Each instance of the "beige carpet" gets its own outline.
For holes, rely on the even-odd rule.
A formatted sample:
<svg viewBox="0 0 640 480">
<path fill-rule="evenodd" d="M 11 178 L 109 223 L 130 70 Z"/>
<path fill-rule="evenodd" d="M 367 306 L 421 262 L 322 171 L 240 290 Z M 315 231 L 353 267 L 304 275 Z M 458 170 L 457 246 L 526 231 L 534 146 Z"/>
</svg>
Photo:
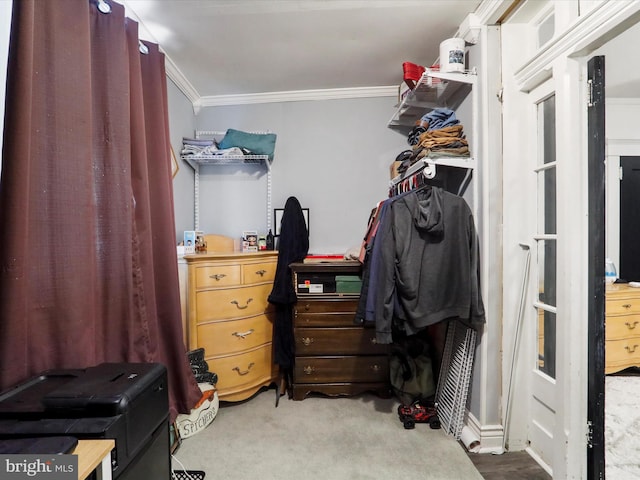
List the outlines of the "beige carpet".
<svg viewBox="0 0 640 480">
<path fill-rule="evenodd" d="M 275 409 L 275 390 L 266 390 L 246 402 L 221 407 L 213 422 L 203 431 L 192 437 L 183 440 L 174 457 L 173 466 L 175 470 L 200 470 L 206 472 L 206 480 L 386 480 L 483 480 L 460 443 L 440 430 L 433 430 L 426 424 L 418 424 L 414 430 L 405 430 L 397 415 L 397 401 L 393 399 L 381 399 L 374 395 L 365 395 L 348 398 L 311 397 L 301 401 L 294 401 L 282 396 L 279 406 Z"/>
<path fill-rule="evenodd" d="M 616 376 L 606 376 L 605 399 L 605 472 L 607 480 L 636 480 L 640 479 L 640 418 L 640 376 Z"/>
</svg>

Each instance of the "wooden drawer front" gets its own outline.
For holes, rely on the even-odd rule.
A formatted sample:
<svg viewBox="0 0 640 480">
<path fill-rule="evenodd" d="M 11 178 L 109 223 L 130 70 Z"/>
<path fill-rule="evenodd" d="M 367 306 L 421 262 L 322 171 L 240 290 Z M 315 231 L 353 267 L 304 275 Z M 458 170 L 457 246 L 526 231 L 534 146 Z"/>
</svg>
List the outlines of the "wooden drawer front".
<svg viewBox="0 0 640 480">
<path fill-rule="evenodd" d="M 358 304 L 358 299 L 299 300 L 294 307 L 294 325 L 297 327 L 349 327 L 354 326 L 355 314 Z"/>
<path fill-rule="evenodd" d="M 265 262 L 263 263 L 247 264 L 242 266 L 243 274 L 243 283 L 248 284 L 268 282 L 272 283 L 275 277 L 276 266 L 276 262 Z"/>
<path fill-rule="evenodd" d="M 266 312 L 268 305 L 267 298 L 272 288 L 272 284 L 265 284 L 253 286 L 196 292 L 196 306 L 198 314 L 197 324 L 209 320 L 240 318 L 262 314 Z"/>
<path fill-rule="evenodd" d="M 235 389 L 242 386 L 261 382 L 272 377 L 272 346 L 269 344 L 242 354 L 208 359 L 209 371 L 214 372 L 218 375 L 217 389 L 222 392 L 231 389 Z"/>
<path fill-rule="evenodd" d="M 294 320 L 294 325 L 297 327 L 351 327 L 355 325 L 354 318 L 355 320 L 355 313 L 342 313 L 338 314 L 296 314 Z"/>
<path fill-rule="evenodd" d="M 226 287 L 241 284 L 241 265 L 222 265 L 220 266 L 214 266 L 196 267 L 196 288 Z"/>
<path fill-rule="evenodd" d="M 271 342 L 273 326 L 271 322 L 265 314 L 250 318 L 230 321 L 215 322 L 198 325 L 197 330 L 198 346 L 205 349 L 205 353 L 219 355 L 224 355 L 242 352 L 265 344 Z"/>
<path fill-rule="evenodd" d="M 620 339 L 632 337 L 640 337 L 640 315 L 627 315 L 623 316 L 606 316 L 606 340 Z"/>
<path fill-rule="evenodd" d="M 356 327 L 351 328 L 340 328 L 336 329 L 328 328 L 295 328 L 295 341 L 296 355 L 346 355 L 369 354 L 385 354 L 389 346 L 376 343 L 375 329 Z"/>
<path fill-rule="evenodd" d="M 295 305 L 295 310 L 296 314 L 303 314 L 307 313 L 311 314 L 336 313 L 349 313 L 356 314 L 358 303 L 358 299 L 338 299 L 316 300 L 300 299 L 300 297 Z"/>
<path fill-rule="evenodd" d="M 606 372 L 614 371 L 632 366 L 640 366 L 640 338 L 635 337 L 629 339 L 606 341 L 605 344 L 606 351 L 605 355 L 606 359 Z M 613 370 L 610 367 L 620 367 Z"/>
<path fill-rule="evenodd" d="M 343 357 L 296 357 L 295 363 L 295 383 L 327 383 L 350 382 L 389 382 L 388 356 L 371 356 L 367 357 L 345 356 Z"/>
<path fill-rule="evenodd" d="M 612 298 L 606 300 L 606 314 L 609 315 L 632 314 L 640 313 L 640 299 L 636 298 Z"/>
</svg>

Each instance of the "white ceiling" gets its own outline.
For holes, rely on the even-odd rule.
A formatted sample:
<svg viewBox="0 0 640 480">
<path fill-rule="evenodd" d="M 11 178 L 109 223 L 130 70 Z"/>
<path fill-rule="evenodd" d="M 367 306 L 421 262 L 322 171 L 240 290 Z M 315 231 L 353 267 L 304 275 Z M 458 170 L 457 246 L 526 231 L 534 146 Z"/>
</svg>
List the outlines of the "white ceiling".
<svg viewBox="0 0 640 480">
<path fill-rule="evenodd" d="M 403 80 L 403 62 L 407 61 L 427 66 L 438 60 L 440 42 L 455 35 L 461 22 L 480 4 L 479 0 L 122 0 L 127 9 L 127 15 L 139 22 L 141 38 L 156 42 L 166 54 L 168 69 L 179 76 L 181 87 L 194 102 L 197 98 L 298 91 L 398 86 Z"/>
</svg>

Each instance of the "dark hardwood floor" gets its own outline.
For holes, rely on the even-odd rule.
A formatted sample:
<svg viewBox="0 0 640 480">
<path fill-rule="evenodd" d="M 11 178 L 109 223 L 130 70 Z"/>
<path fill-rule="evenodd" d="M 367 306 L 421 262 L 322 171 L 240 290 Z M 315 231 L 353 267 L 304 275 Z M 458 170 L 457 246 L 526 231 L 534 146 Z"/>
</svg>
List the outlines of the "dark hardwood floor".
<svg viewBox="0 0 640 480">
<path fill-rule="evenodd" d="M 541 467 L 525 452 L 507 452 L 501 455 L 485 454 L 476 454 L 467 452 L 468 456 L 472 461 L 485 480 L 550 480 L 553 478 Z"/>
</svg>

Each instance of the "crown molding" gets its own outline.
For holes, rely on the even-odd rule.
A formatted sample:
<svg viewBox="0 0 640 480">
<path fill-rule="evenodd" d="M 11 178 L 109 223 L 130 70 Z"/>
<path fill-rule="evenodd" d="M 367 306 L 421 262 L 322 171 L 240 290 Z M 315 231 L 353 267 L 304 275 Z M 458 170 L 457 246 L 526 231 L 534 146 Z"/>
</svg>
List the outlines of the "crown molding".
<svg viewBox="0 0 640 480">
<path fill-rule="evenodd" d="M 166 75 L 188 99 L 194 106 L 194 111 L 196 102 L 201 98 L 197 91 L 165 52 L 165 69 Z"/>
<path fill-rule="evenodd" d="M 274 103 L 300 101 L 327 100 L 359 98 L 384 97 L 397 97 L 398 93 L 398 85 L 393 86 L 366 87 L 350 88 L 326 89 L 291 91 L 271 92 L 251 94 L 208 96 L 202 97 L 194 102 L 194 109 L 198 110 L 203 107 L 236 105 L 266 103 Z"/>
<path fill-rule="evenodd" d="M 573 25 L 560 35 L 554 38 L 549 42 L 528 62 L 515 72 L 514 77 L 518 88 L 525 93 L 530 91 L 551 75 L 551 65 L 554 60 L 566 52 L 571 56 L 580 56 L 588 54 L 598 42 L 602 38 L 608 34 L 615 28 L 635 18 L 640 13 L 640 2 L 629 0 L 620 0 L 613 2 L 604 2 L 583 17 L 579 17 Z"/>
<path fill-rule="evenodd" d="M 480 25 L 493 25 L 499 23 L 505 14 L 507 12 L 520 2 L 517 0 L 483 0 L 472 15 L 475 17 Z"/>
</svg>

